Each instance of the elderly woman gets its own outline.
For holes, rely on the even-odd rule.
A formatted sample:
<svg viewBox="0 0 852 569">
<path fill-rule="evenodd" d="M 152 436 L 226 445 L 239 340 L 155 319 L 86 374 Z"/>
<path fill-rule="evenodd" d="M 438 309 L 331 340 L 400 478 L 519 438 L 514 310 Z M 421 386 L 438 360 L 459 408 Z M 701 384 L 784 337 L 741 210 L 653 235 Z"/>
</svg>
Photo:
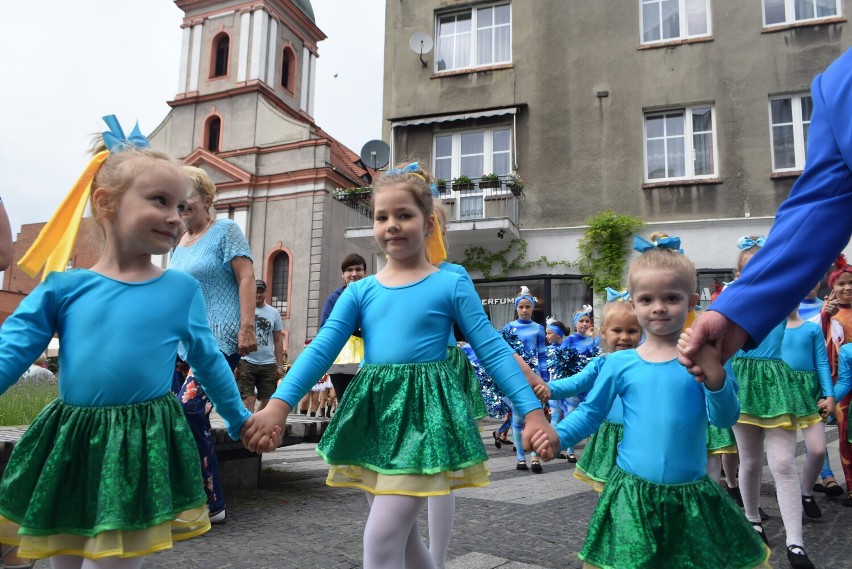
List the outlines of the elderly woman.
<svg viewBox="0 0 852 569">
<path fill-rule="evenodd" d="M 227 219 L 215 220 L 210 213 L 216 189 L 213 183 L 204 171 L 198 168 L 186 166 L 186 172 L 191 182 L 190 191 L 182 217 L 186 230 L 172 254 L 169 267 L 189 273 L 199 281 L 210 326 L 220 349 L 233 370 L 242 356 L 257 350 L 255 331 L 255 303 L 256 287 L 249 244 L 237 224 Z M 212 524 L 225 521 L 225 504 L 219 481 L 218 467 L 211 432 L 209 417 L 211 406 L 200 385 L 189 374 L 178 395 L 198 445 L 202 466 L 202 475 Z M 179 355 L 184 356 L 182 346 Z"/>
</svg>

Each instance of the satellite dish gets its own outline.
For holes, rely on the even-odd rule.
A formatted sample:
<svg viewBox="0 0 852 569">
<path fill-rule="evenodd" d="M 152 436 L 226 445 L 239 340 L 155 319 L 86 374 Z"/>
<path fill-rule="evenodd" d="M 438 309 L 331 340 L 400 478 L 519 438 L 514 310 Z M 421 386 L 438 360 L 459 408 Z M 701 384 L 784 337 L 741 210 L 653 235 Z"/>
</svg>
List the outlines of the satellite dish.
<svg viewBox="0 0 852 569">
<path fill-rule="evenodd" d="M 360 157 L 363 164 L 375 170 L 381 169 L 389 164 L 390 147 L 383 140 L 371 140 L 364 144 L 360 152 Z"/>
<path fill-rule="evenodd" d="M 427 67 L 427 63 L 423 59 L 422 55 L 430 53 L 433 47 L 433 42 L 432 38 L 428 33 L 418 32 L 411 36 L 409 43 L 410 49 L 415 53 L 419 55 L 423 67 Z"/>
</svg>

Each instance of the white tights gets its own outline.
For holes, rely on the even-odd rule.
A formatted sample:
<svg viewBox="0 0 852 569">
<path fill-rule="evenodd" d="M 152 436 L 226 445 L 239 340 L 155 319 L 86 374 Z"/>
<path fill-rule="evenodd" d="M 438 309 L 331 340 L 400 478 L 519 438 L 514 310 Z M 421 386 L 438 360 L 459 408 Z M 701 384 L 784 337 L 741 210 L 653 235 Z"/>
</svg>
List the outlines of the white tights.
<svg viewBox="0 0 852 569">
<path fill-rule="evenodd" d="M 363 569 L 434 569 L 435 565 L 429 551 L 421 539 L 417 515 L 426 503 L 426 498 L 402 495 L 373 495 L 367 492 L 367 500 L 371 507 L 364 533 Z"/>
<path fill-rule="evenodd" d="M 52 569 L 141 569 L 144 560 L 144 556 L 126 558 L 114 557 L 107 557 L 99 559 L 91 559 L 70 555 L 57 555 L 50 558 Z"/>
<path fill-rule="evenodd" d="M 429 551 L 433 559 L 436 569 L 445 569 L 446 556 L 452 532 L 455 509 L 455 494 L 451 493 L 444 495 L 428 497 L 428 518 L 429 540 Z"/>
<path fill-rule="evenodd" d="M 737 479 L 738 457 L 736 453 L 725 453 L 718 455 L 710 455 L 707 459 L 707 473 L 714 482 L 721 483 L 721 471 L 719 467 L 719 457 L 721 457 L 722 468 L 725 473 L 725 480 L 728 488 L 736 488 L 738 485 Z"/>
<path fill-rule="evenodd" d="M 804 545 L 802 534 L 802 506 L 799 492 L 800 486 L 795 460 L 796 432 L 779 428 L 764 429 L 756 426 L 737 423 L 733 428 L 737 443 L 740 461 L 739 480 L 746 517 L 751 523 L 758 523 L 760 519 L 758 508 L 764 445 L 765 439 L 766 453 L 770 470 L 775 481 L 777 498 L 786 534 L 786 545 Z"/>
<path fill-rule="evenodd" d="M 822 468 L 826 453 L 825 430 L 825 423 L 821 421 L 802 430 L 807 453 L 805 459 L 801 484 L 801 494 L 804 496 L 812 496 L 813 487 Z"/>
</svg>

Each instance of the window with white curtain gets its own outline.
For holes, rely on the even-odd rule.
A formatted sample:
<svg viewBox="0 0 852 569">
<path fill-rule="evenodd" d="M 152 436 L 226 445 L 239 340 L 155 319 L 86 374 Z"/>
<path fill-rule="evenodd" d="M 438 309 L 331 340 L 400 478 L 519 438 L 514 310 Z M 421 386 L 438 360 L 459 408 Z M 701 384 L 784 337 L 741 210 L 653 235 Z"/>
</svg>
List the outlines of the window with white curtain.
<svg viewBox="0 0 852 569">
<path fill-rule="evenodd" d="M 773 172 L 786 171 L 799 171 L 804 169 L 806 155 L 808 134 L 813 104 L 811 96 L 807 94 L 771 98 L 769 102 L 770 126 L 770 131 L 773 165 Z"/>
<path fill-rule="evenodd" d="M 699 106 L 651 112 L 645 113 L 645 128 L 646 180 L 650 182 L 683 179 L 712 178 L 717 176 L 717 167 L 715 135 L 715 113 L 712 105 Z"/>
<path fill-rule="evenodd" d="M 470 9 L 460 12 L 440 14 L 436 17 L 436 51 L 435 72 L 486 66 L 511 62 L 511 4 L 504 3 Z"/>
<path fill-rule="evenodd" d="M 705 36 L 711 35 L 709 0 L 640 0 L 641 10 L 642 43 L 649 43 Z"/>
<path fill-rule="evenodd" d="M 839 16 L 841 15 L 841 0 L 763 0 L 763 6 L 764 26 L 780 25 Z"/>
</svg>

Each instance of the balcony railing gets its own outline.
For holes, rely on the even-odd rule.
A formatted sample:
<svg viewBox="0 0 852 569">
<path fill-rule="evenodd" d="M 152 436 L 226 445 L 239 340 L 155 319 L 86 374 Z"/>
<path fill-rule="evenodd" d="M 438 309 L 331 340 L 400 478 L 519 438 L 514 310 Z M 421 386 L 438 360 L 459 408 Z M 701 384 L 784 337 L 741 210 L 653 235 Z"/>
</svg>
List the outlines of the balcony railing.
<svg viewBox="0 0 852 569">
<path fill-rule="evenodd" d="M 510 178 L 493 182 L 474 180 L 469 184 L 439 187 L 439 194 L 446 208 L 449 222 L 462 222 L 495 219 L 507 219 L 515 226 L 519 225 L 521 189 Z M 335 199 L 344 203 L 348 206 L 346 221 L 346 230 L 372 227 L 371 188 L 356 188 L 347 190 L 338 190 L 334 195 Z"/>
</svg>

